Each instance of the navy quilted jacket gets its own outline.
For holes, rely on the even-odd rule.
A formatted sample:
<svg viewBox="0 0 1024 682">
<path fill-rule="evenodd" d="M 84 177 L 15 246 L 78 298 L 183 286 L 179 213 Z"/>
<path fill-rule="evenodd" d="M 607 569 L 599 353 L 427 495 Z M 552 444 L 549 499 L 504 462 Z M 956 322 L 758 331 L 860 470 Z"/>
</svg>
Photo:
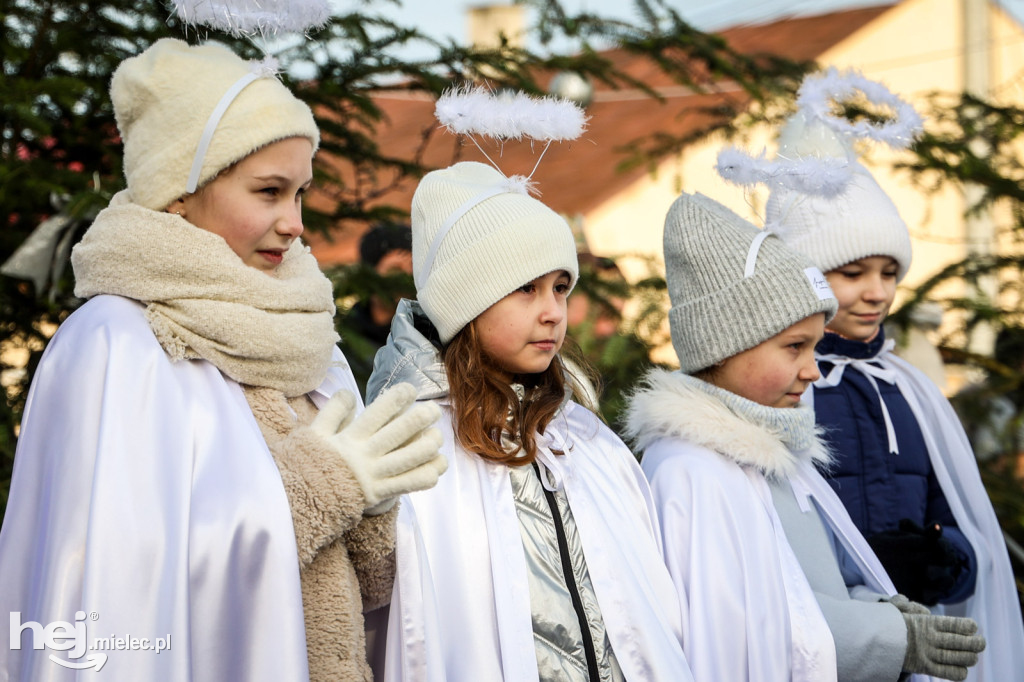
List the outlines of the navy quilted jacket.
<svg viewBox="0 0 1024 682">
<path fill-rule="evenodd" d="M 895 385 L 876 380 L 894 426 L 899 453 L 890 455 L 887 434 L 878 394 L 863 373 L 849 365 L 837 387 L 814 389 L 814 406 L 818 423 L 827 429 L 825 436 L 837 459 L 829 472 L 822 472 L 843 502 L 856 525 L 866 537 L 883 531 L 896 529 L 901 519 L 908 518 L 922 526 L 936 521 L 943 525 L 943 536 L 952 542 L 968 560 L 968 570 L 962 572 L 956 584 L 940 601 L 947 604 L 962 601 L 973 594 L 977 568 L 976 558 L 970 544 L 959 529 L 933 471 L 921 430 L 907 402 Z M 871 358 L 878 354 L 884 342 L 884 333 L 881 329 L 878 336 L 868 343 L 845 339 L 829 332 L 816 348 L 817 355 L 841 355 L 856 358 Z M 825 361 L 818 361 L 822 376 L 826 376 L 834 365 Z"/>
</svg>

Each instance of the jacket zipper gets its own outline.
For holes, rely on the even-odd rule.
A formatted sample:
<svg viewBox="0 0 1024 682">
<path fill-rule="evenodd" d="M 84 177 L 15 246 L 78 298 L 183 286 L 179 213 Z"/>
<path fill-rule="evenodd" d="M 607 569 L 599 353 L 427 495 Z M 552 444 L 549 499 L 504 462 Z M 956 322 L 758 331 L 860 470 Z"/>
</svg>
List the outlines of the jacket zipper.
<svg viewBox="0 0 1024 682">
<path fill-rule="evenodd" d="M 561 515 L 553 492 L 548 490 L 543 484 L 542 473 L 535 461 L 533 466 L 541 483 L 541 487 L 553 517 L 564 579 L 579 621 L 587 665 L 589 679 L 593 682 L 600 682 L 599 672 L 592 635 L 572 568 L 567 541 Z"/>
</svg>

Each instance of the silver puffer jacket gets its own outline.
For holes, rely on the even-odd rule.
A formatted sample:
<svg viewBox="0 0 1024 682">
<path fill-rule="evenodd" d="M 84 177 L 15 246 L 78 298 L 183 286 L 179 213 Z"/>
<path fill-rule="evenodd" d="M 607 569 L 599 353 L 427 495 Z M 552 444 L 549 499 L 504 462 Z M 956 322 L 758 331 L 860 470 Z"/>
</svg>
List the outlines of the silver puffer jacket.
<svg viewBox="0 0 1024 682">
<path fill-rule="evenodd" d="M 563 492 L 543 483 L 540 476 L 547 474 L 541 467 L 533 466 L 508 467 L 527 563 L 534 641 L 541 681 L 598 682 L 622 682 L 624 678 L 610 645 L 601 612 L 589 576 L 573 516 Z M 431 325 L 417 302 L 402 300 L 398 307 L 387 344 L 377 354 L 367 388 L 367 404 L 387 388 L 399 382 L 411 383 L 417 390 L 418 399 L 447 402 L 448 380 L 439 350 L 425 334 L 430 334 Z"/>
</svg>

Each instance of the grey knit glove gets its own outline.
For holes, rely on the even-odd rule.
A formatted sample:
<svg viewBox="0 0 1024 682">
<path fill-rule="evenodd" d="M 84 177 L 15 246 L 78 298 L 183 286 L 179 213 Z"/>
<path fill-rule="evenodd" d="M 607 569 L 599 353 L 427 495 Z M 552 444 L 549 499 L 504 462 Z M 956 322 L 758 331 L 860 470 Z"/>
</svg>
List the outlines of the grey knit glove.
<svg viewBox="0 0 1024 682">
<path fill-rule="evenodd" d="M 927 615 L 931 613 L 927 606 L 913 601 L 904 595 L 900 594 L 896 594 L 887 601 L 897 607 L 900 612 L 904 614 L 923 614 Z"/>
<path fill-rule="evenodd" d="M 977 664 L 978 655 L 985 647 L 985 639 L 977 634 L 977 623 L 971 619 L 947 616 L 939 616 L 902 612 L 907 628 L 907 647 L 903 668 L 904 672 L 924 674 L 955 681 L 966 680 L 967 668 Z"/>
</svg>

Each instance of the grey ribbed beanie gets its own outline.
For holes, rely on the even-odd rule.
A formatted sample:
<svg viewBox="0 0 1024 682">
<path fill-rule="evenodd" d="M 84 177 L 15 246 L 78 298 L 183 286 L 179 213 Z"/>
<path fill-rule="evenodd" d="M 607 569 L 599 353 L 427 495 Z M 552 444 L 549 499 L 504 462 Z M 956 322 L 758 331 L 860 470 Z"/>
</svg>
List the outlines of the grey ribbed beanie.
<svg viewBox="0 0 1024 682">
<path fill-rule="evenodd" d="M 762 231 L 725 207 L 701 194 L 682 194 L 673 204 L 665 218 L 664 251 L 668 289 L 672 306 L 669 313 L 672 341 L 683 372 L 692 374 L 759 344 L 797 322 L 816 313 L 824 313 L 828 322 L 837 311 L 837 303 L 825 278 L 809 259 L 785 246 L 775 235 Z"/>
</svg>

